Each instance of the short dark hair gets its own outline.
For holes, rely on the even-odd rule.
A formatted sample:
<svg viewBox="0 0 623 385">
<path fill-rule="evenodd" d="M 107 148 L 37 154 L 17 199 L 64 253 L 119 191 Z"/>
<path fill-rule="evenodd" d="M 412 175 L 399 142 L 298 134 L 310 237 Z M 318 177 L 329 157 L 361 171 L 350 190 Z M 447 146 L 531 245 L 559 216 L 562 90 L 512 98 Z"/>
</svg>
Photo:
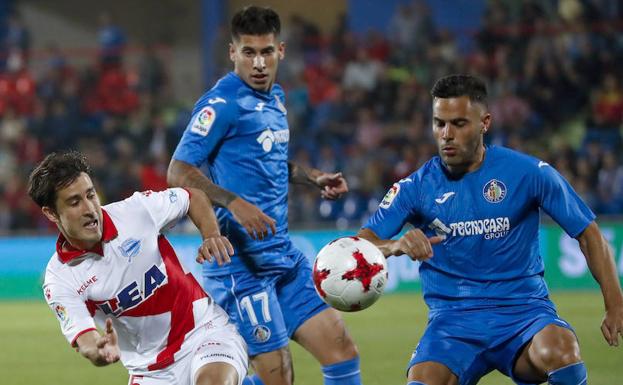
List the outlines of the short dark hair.
<svg viewBox="0 0 623 385">
<path fill-rule="evenodd" d="M 55 210 L 56 206 L 57 191 L 69 185 L 77 179 L 83 172 L 90 175 L 91 171 L 85 157 L 82 153 L 75 151 L 70 151 L 61 154 L 55 153 L 50 154 L 34 169 L 30 175 L 28 185 L 28 193 L 35 203 L 41 207 L 49 207 Z"/>
<path fill-rule="evenodd" d="M 452 98 L 464 96 L 468 96 L 470 101 L 480 103 L 486 106 L 487 104 L 487 89 L 485 83 L 480 79 L 474 76 L 461 74 L 455 74 L 440 78 L 433 87 L 431 91 L 432 98 Z"/>
<path fill-rule="evenodd" d="M 275 11 L 267 7 L 249 6 L 243 8 L 234 15 L 231 22 L 231 34 L 233 40 L 238 40 L 241 35 L 264 35 L 272 33 L 276 35 L 280 35 L 281 24 L 279 16 Z"/>
</svg>

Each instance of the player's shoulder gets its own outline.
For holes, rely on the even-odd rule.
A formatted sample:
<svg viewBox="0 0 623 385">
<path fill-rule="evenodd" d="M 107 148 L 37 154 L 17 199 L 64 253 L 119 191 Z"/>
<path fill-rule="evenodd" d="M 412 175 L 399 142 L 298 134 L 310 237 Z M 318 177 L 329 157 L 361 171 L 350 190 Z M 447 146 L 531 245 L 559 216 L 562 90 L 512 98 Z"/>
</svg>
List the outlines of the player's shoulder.
<svg viewBox="0 0 623 385">
<path fill-rule="evenodd" d="M 545 167 L 550 168 L 549 164 L 541 159 L 525 153 L 516 150 L 501 146 L 489 146 L 487 150 L 487 156 L 491 156 L 494 164 L 504 167 L 509 167 L 508 169 L 518 173 L 521 172 L 531 173 L 538 172 Z"/>
<path fill-rule="evenodd" d="M 200 97 L 195 105 L 195 112 L 203 108 L 209 107 L 213 109 L 233 111 L 237 109 L 238 101 L 241 92 L 244 92 L 245 86 L 241 79 L 233 73 L 229 73 L 218 80 L 214 86 Z"/>
</svg>

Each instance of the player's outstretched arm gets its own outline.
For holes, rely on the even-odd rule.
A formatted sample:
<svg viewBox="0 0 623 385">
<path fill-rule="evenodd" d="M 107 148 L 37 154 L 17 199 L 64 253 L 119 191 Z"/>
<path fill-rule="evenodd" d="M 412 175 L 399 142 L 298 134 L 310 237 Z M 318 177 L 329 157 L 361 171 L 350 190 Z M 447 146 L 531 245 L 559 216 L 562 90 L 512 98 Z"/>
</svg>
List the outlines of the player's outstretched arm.
<svg viewBox="0 0 623 385">
<path fill-rule="evenodd" d="M 362 228 L 356 235 L 375 244 L 383 253 L 386 257 L 393 256 L 399 256 L 405 254 L 409 256 L 412 260 L 417 260 L 421 261 L 430 259 L 433 255 L 432 245 L 439 243 L 444 239 L 438 236 L 428 238 L 420 229 L 412 229 L 407 232 L 397 240 L 385 240 L 381 239 L 371 230 L 367 228 Z"/>
<path fill-rule="evenodd" d="M 196 167 L 182 161 L 172 159 L 168 169 L 167 177 L 167 181 L 170 186 L 177 187 L 187 187 L 196 188 L 203 191 L 214 204 L 228 209 L 233 215 L 235 220 L 239 222 L 246 230 L 249 235 L 255 239 L 262 239 L 268 235 L 270 229 L 274 235 L 276 233 L 275 220 L 263 213 L 261 209 L 239 197 L 235 194 L 215 184 Z"/>
<path fill-rule="evenodd" d="M 76 341 L 77 349 L 84 357 L 88 359 L 96 366 L 105 366 L 119 361 L 120 357 L 120 353 L 117 334 L 112 324 L 112 320 L 110 318 L 106 320 L 106 324 L 104 334 L 102 335 L 97 331 L 93 330 L 85 333 L 78 337 Z"/>
<path fill-rule="evenodd" d="M 211 203 L 205 193 L 201 190 L 194 188 L 187 188 L 190 192 L 190 201 L 188 215 L 200 232 L 203 240 L 201 245 L 198 250 L 198 254 L 196 258 L 197 262 L 202 263 L 205 261 L 211 262 L 215 260 L 219 266 L 225 263 L 231 262 L 230 256 L 234 253 L 233 247 L 227 238 L 221 235 L 218 222 Z"/>
<path fill-rule="evenodd" d="M 317 169 L 296 164 L 292 162 L 288 162 L 289 172 L 289 182 L 295 184 L 302 184 L 314 186 L 321 189 L 321 196 L 325 199 L 334 200 L 340 198 L 342 194 L 348 192 L 348 186 L 346 181 L 341 172 L 333 173 L 327 173 Z"/>
<path fill-rule="evenodd" d="M 618 346 L 618 338 L 620 334 L 623 338 L 623 293 L 620 286 L 611 249 L 601 232 L 597 224 L 593 221 L 589 225 L 577 238 L 579 242 L 580 248 L 586 258 L 588 266 L 593 276 L 600 285 L 605 305 L 605 316 L 602 322 L 601 329 L 605 339 L 612 346 Z"/>
</svg>

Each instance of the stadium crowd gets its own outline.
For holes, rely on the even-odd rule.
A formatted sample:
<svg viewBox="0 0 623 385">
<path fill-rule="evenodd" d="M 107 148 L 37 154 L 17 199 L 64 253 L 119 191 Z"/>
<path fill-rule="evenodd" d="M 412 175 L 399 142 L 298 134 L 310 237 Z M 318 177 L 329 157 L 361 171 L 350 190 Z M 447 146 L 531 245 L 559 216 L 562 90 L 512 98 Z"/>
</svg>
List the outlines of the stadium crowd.
<svg viewBox="0 0 623 385">
<path fill-rule="evenodd" d="M 472 44 L 459 44 L 456 34 L 437 26 L 424 0 L 398 6 L 386 31 L 369 31 L 364 37 L 349 30 L 346 16 L 341 15 L 334 31 L 325 33 L 303 16 L 293 16 L 286 26 L 287 59 L 281 65 L 278 81 L 286 88 L 292 159 L 326 171 L 343 170 L 352 192 L 337 202 L 321 201 L 318 193 L 293 186 L 290 196 L 290 221 L 293 228 L 327 226 L 358 227 L 377 206 L 390 184 L 414 171 L 437 151 L 430 137 L 430 84 L 445 74 L 466 72 L 488 79 L 493 128 L 486 137 L 489 142 L 520 149 L 552 163 L 599 215 L 623 213 L 623 166 L 621 157 L 623 114 L 623 77 L 618 65 L 623 59 L 622 9 L 615 0 L 519 1 L 490 1 L 478 31 L 466 31 Z M 75 68 L 59 46 L 48 47 L 45 69 L 35 74 L 30 70 L 31 38 L 27 27 L 17 15 L 12 15 L 1 48 L 0 59 L 0 234 L 52 230 L 26 195 L 27 175 L 46 153 L 74 147 L 88 154 L 104 203 L 121 199 L 136 190 L 160 190 L 166 187 L 166 169 L 173 150 L 186 125 L 192 107 L 172 99 L 164 63 L 153 48 L 145 46 L 137 71 L 124 67 L 124 50 L 129 38 L 105 16 L 101 21 L 97 61 L 87 68 Z M 221 60 L 219 75 L 229 70 L 232 64 Z"/>
</svg>

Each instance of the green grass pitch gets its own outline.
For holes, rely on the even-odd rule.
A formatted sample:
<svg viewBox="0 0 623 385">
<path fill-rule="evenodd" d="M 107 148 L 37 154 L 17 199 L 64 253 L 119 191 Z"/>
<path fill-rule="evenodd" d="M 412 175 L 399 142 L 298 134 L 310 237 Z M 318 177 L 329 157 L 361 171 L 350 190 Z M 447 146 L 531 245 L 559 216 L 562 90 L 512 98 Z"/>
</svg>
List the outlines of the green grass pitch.
<svg viewBox="0 0 623 385">
<path fill-rule="evenodd" d="M 55 317 L 43 302 L 10 302 L 0 302 L 0 377 L 0 383 L 9 385 L 32 384 L 66 385 L 83 384 L 97 385 L 126 384 L 128 377 L 122 365 L 118 364 L 104 368 L 96 368 L 69 347 L 62 336 Z M 404 375 L 405 365 L 426 323 L 426 309 L 419 294 L 396 294 L 385 296 L 371 308 L 359 313 L 345 314 L 346 322 L 360 349 L 362 364 L 362 377 L 365 385 L 398 385 L 406 383 Z M 574 326 L 579 336 L 582 354 L 589 371 L 589 385 L 611 385 L 623 383 L 623 345 L 617 348 L 609 347 L 604 341 L 599 328 L 603 314 L 603 303 L 599 293 L 565 292 L 552 295 L 560 314 Z M 310 355 L 297 346 L 293 346 L 295 369 L 295 384 L 300 385 L 322 385 L 322 379 L 319 366 Z M 481 380 L 480 385 L 502 385 L 513 384 L 509 379 L 497 373 L 492 373 Z"/>
</svg>

